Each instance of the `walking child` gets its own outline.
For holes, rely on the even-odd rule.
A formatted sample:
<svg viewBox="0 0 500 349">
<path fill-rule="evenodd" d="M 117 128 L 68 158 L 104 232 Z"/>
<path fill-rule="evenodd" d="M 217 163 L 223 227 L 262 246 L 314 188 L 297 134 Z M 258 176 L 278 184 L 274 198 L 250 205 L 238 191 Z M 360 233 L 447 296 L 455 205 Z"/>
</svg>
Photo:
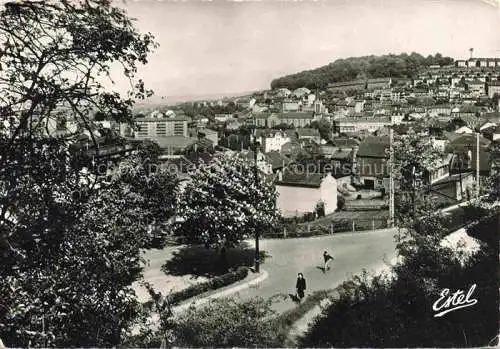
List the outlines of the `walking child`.
<svg viewBox="0 0 500 349">
<path fill-rule="evenodd" d="M 331 260 L 335 259 L 330 255 L 329 255 L 327 251 L 324 251 L 323 255 L 324 261 L 324 271 L 329 270 L 330 268 L 329 264 Z"/>
</svg>

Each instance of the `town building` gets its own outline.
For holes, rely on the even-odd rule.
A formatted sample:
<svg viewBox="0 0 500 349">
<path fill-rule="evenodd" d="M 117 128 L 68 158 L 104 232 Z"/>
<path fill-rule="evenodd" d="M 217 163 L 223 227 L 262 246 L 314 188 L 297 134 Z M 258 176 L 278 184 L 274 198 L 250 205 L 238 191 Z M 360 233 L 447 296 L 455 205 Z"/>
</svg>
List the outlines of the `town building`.
<svg viewBox="0 0 500 349">
<path fill-rule="evenodd" d="M 278 194 L 277 201 L 277 209 L 286 217 L 302 215 L 311 212 L 315 212 L 319 204 L 324 204 L 325 214 L 333 213 L 337 208 L 337 181 L 330 173 L 323 175 L 319 173 L 308 173 L 307 171 L 287 170 L 279 172 L 276 184 L 276 190 Z"/>
<path fill-rule="evenodd" d="M 493 98 L 494 95 L 497 94 L 500 96 L 500 81 L 496 80 L 498 81 L 490 81 L 487 85 L 488 92 L 488 96 L 489 98 Z"/>
<path fill-rule="evenodd" d="M 266 153 L 274 151 L 280 152 L 284 144 L 285 144 L 291 141 L 293 137 L 291 135 L 293 131 L 269 130 L 259 131 L 257 135 L 257 140 L 261 145 L 262 150 Z"/>
<path fill-rule="evenodd" d="M 389 174 L 388 170 L 389 150 L 389 137 L 385 136 L 381 137 L 369 136 L 361 142 L 357 151 L 354 155 L 354 160 L 357 180 L 362 185 L 369 189 L 380 189 L 384 188 L 384 178 L 388 178 Z"/>
<path fill-rule="evenodd" d="M 156 117 L 137 118 L 136 121 L 137 128 L 133 133 L 135 138 L 140 139 L 145 139 L 163 137 L 177 136 L 188 137 L 188 119 L 182 116 L 178 117 L 176 116 L 166 117 L 165 114 L 160 114 Z"/>
</svg>

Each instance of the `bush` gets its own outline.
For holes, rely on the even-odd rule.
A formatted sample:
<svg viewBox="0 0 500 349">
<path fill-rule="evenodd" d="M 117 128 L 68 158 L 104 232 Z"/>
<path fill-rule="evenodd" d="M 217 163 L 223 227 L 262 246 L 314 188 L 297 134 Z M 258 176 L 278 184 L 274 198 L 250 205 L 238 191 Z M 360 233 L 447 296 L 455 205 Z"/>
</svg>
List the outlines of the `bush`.
<svg viewBox="0 0 500 349">
<path fill-rule="evenodd" d="M 339 287 L 340 296 L 315 319 L 308 331 L 300 341 L 299 345 L 306 347 L 484 347 L 498 334 L 498 235 L 476 255 L 462 266 L 452 250 L 439 247 L 435 248 L 434 241 L 427 236 L 418 237 L 421 243 L 413 254 L 407 254 L 403 263 L 393 268 L 394 275 L 370 278 L 367 274 L 357 277 Z M 472 297 L 479 302 L 472 307 L 451 312 L 440 318 L 435 318 L 432 308 L 444 288 L 448 288 L 452 293 L 459 289 L 466 293 L 473 284 L 477 285 Z M 499 215 L 489 217 L 473 228 L 474 232 L 496 232 L 498 225 Z"/>
<path fill-rule="evenodd" d="M 173 346 L 182 347 L 282 347 L 287 334 L 287 332 L 274 317 L 275 313 L 271 308 L 272 300 L 265 300 L 259 297 L 242 303 L 230 298 L 212 300 L 206 305 L 199 307 L 193 307 L 184 312 L 172 321 Z"/>
<path fill-rule="evenodd" d="M 343 195 L 338 195 L 337 200 L 337 210 L 342 210 L 345 206 L 346 200 Z"/>
<path fill-rule="evenodd" d="M 248 267 L 239 267 L 235 270 L 225 274 L 218 277 L 215 277 L 205 282 L 193 285 L 187 288 L 177 292 L 170 294 L 167 298 L 171 304 L 177 304 L 183 301 L 209 291 L 221 288 L 243 279 L 248 275 Z"/>
</svg>

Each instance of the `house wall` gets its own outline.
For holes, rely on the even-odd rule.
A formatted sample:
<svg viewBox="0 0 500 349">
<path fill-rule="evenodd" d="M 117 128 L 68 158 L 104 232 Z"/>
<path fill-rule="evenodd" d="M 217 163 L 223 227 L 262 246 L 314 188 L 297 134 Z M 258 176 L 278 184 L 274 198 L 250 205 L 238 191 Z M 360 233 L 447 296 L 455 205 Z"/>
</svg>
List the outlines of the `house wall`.
<svg viewBox="0 0 500 349">
<path fill-rule="evenodd" d="M 327 175 L 322 182 L 320 188 L 310 188 L 294 186 L 276 185 L 276 189 L 278 194 L 277 203 L 277 209 L 280 210 L 283 215 L 287 216 L 309 212 L 314 212 L 315 208 L 319 201 L 323 201 L 325 205 L 325 214 L 329 214 L 333 212 L 337 209 L 337 181 L 331 175 Z"/>
<path fill-rule="evenodd" d="M 268 137 L 264 139 L 264 152 L 277 151 L 281 151 L 283 145 L 291 141 L 292 140 L 288 137 L 282 137 L 279 133 L 272 137 Z"/>
<path fill-rule="evenodd" d="M 276 185 L 276 190 L 278 194 L 277 203 L 277 209 L 285 216 L 293 215 L 296 213 L 301 214 L 314 211 L 318 202 L 321 200 L 322 194 L 321 188 L 309 188 L 292 186 Z"/>
<path fill-rule="evenodd" d="M 338 185 L 336 179 L 329 174 L 323 179 L 320 187 L 321 195 L 321 199 L 325 204 L 325 214 L 329 214 L 334 212 L 337 208 L 337 198 L 338 192 L 337 194 Z"/>
<path fill-rule="evenodd" d="M 492 98 L 496 92 L 497 93 L 500 94 L 500 86 L 496 86 L 497 85 L 493 86 L 488 86 L 488 94 L 489 98 Z"/>
</svg>

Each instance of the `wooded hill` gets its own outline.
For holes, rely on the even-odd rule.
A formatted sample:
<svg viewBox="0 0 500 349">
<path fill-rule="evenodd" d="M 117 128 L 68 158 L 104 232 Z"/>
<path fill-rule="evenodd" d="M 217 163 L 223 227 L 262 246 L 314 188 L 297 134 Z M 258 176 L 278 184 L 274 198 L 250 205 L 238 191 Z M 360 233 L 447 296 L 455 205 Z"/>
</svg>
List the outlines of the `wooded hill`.
<svg viewBox="0 0 500 349">
<path fill-rule="evenodd" d="M 329 83 L 348 81 L 357 79 L 386 77 L 399 78 L 411 77 L 420 70 L 435 65 L 443 66 L 453 64 L 453 58 L 448 57 L 444 57 L 439 53 L 426 57 L 414 52 L 409 55 L 405 53 L 397 55 L 392 54 L 380 56 L 375 56 L 353 57 L 345 59 L 339 59 L 327 65 L 311 70 L 304 71 L 275 79 L 271 83 L 271 89 L 282 88 L 295 89 L 301 87 L 306 87 L 310 89 L 325 89 Z"/>
</svg>

